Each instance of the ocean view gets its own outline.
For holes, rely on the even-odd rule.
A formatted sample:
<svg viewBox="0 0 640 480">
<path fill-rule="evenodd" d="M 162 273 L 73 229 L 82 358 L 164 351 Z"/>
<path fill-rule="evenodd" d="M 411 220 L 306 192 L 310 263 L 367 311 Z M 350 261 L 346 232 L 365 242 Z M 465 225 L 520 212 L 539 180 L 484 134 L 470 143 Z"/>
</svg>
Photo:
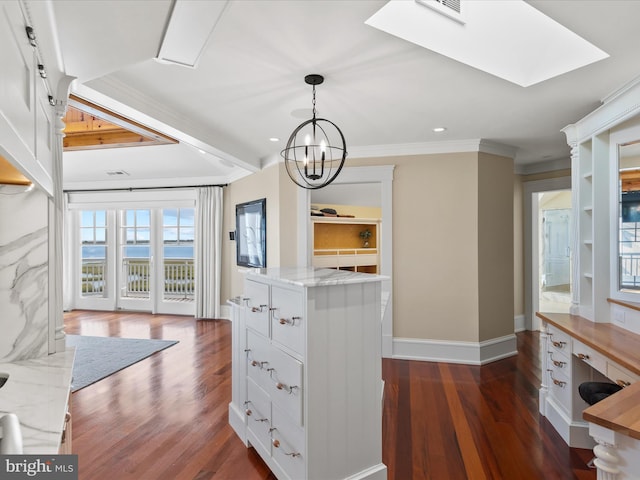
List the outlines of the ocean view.
<svg viewBox="0 0 640 480">
<path fill-rule="evenodd" d="M 164 258 L 193 258 L 194 251 L 193 246 L 164 246 Z M 105 246 L 98 246 L 92 245 L 90 246 L 82 246 L 82 259 L 101 259 L 105 258 Z M 128 258 L 150 258 L 150 246 L 135 246 L 125 247 L 125 256 Z"/>
</svg>

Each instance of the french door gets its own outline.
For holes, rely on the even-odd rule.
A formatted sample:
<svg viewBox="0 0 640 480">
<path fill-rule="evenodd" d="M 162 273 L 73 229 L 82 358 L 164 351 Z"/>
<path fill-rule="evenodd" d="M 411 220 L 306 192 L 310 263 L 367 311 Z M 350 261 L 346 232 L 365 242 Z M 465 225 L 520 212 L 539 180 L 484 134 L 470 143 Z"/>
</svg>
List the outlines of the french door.
<svg viewBox="0 0 640 480">
<path fill-rule="evenodd" d="M 195 313 L 194 298 L 194 209 L 178 207 L 98 210 L 81 210 L 78 214 L 78 237 L 80 241 L 80 258 L 77 279 L 76 307 L 103 310 L 132 310 L 159 313 L 191 315 Z"/>
</svg>

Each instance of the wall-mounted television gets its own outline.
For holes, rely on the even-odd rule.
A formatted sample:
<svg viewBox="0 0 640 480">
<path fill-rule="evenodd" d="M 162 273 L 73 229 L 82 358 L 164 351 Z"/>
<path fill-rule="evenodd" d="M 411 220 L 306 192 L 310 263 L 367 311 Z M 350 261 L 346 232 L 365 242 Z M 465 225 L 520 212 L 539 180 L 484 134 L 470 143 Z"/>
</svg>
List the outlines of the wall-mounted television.
<svg viewBox="0 0 640 480">
<path fill-rule="evenodd" d="M 243 203 L 236 205 L 236 257 L 238 266 L 266 268 L 266 198 Z"/>
</svg>

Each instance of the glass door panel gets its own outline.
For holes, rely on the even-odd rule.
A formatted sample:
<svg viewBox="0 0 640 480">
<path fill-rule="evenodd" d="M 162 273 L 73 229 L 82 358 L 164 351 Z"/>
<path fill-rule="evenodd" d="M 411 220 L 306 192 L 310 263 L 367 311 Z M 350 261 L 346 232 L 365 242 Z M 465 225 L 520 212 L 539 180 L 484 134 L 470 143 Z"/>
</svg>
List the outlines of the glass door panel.
<svg viewBox="0 0 640 480">
<path fill-rule="evenodd" d="M 148 209 L 122 210 L 120 217 L 119 248 L 120 266 L 118 307 L 136 310 L 151 310 L 151 301 L 153 260 L 151 236 L 151 211 Z"/>
<path fill-rule="evenodd" d="M 162 288 L 158 294 L 161 299 L 157 308 L 157 312 L 166 313 L 194 314 L 194 284 L 195 280 L 194 271 L 194 243 L 195 229 L 193 208 L 162 209 L 162 258 L 163 266 L 158 283 Z"/>
</svg>

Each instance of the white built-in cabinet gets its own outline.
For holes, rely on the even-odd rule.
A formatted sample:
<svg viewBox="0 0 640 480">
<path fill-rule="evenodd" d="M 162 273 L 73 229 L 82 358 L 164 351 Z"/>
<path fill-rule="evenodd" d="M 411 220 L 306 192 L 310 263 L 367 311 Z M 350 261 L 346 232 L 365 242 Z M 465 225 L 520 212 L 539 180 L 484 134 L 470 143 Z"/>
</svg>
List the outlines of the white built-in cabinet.
<svg viewBox="0 0 640 480">
<path fill-rule="evenodd" d="M 48 85 L 40 76 L 38 69 L 39 60 L 36 48 L 32 46 L 27 36 L 26 27 L 31 25 L 24 9 L 24 4 L 17 1 L 2 1 L 0 6 L 0 63 L 2 70 L 0 77 L 0 153 L 40 186 L 49 194 L 53 194 L 53 130 L 52 125 L 54 113 L 49 101 Z M 46 41 L 43 35 L 39 41 Z"/>
<path fill-rule="evenodd" d="M 351 272 L 306 268 L 252 270 L 245 275 L 243 296 L 233 300 L 232 402 L 229 407 L 230 424 L 244 443 L 254 448 L 278 479 L 309 479 L 326 480 L 352 478 L 378 480 L 387 478 L 387 468 L 382 462 L 381 305 L 381 277 Z"/>
</svg>

